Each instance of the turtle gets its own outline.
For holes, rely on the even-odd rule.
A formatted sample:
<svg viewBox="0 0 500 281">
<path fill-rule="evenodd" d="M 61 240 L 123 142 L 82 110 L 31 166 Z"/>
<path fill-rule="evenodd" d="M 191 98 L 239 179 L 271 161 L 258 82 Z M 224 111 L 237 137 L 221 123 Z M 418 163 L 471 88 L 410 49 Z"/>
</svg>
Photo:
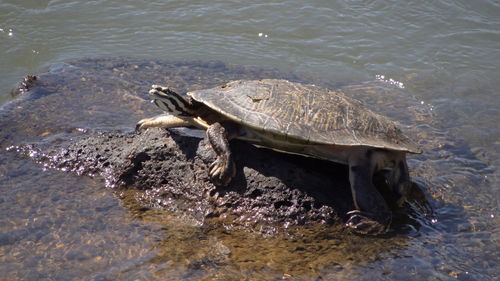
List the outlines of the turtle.
<svg viewBox="0 0 500 281">
<path fill-rule="evenodd" d="M 269 148 L 278 151 L 326 160 L 348 165 L 350 185 L 355 209 L 347 213 L 346 227 L 362 234 L 379 234 L 386 233 L 393 218 L 387 203 L 373 182 L 374 172 L 385 171 L 391 191 L 398 198 L 402 198 L 411 185 L 406 158 L 406 153 L 421 153 L 416 144 L 399 129 L 396 123 L 383 116 L 370 111 L 365 104 L 342 93 L 319 86 L 280 79 L 262 79 L 258 80 L 236 80 L 213 88 L 192 91 L 183 96 L 164 86 L 153 85 L 150 91 L 154 103 L 166 113 L 141 120 L 136 125 L 137 131 L 153 127 L 167 128 L 190 127 L 206 130 L 206 137 L 217 158 L 209 167 L 209 178 L 217 186 L 228 186 L 236 172 L 235 165 L 229 143 L 233 139 L 239 139 L 261 147 Z"/>
</svg>

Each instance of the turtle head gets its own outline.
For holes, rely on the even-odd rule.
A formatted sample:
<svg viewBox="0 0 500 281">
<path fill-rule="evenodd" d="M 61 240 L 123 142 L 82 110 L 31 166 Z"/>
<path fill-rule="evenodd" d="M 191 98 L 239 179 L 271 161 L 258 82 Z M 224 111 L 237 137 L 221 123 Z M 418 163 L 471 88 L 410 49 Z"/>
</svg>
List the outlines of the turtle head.
<svg viewBox="0 0 500 281">
<path fill-rule="evenodd" d="M 188 117 L 194 115 L 198 106 L 195 103 L 191 98 L 187 97 L 186 98 L 176 93 L 167 87 L 157 85 L 153 85 L 151 90 L 148 92 L 152 95 L 153 101 L 158 107 L 170 114 L 180 117 Z"/>
</svg>

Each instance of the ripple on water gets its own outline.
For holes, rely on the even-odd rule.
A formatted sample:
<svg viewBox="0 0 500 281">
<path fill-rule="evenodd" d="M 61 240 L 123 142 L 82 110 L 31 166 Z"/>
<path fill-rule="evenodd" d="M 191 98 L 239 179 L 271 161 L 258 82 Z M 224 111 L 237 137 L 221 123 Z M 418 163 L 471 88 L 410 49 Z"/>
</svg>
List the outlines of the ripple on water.
<svg viewBox="0 0 500 281">
<path fill-rule="evenodd" d="M 375 109 L 397 120 L 426 149 L 424 154 L 409 157 L 413 179 L 429 192 L 428 197 L 434 213 L 428 217 L 417 211 L 416 219 L 422 226 L 399 237 L 367 241 L 314 230 L 322 235 L 315 236 L 299 232 L 293 242 L 290 237 L 269 239 L 245 235 L 229 229 L 220 233 L 209 229 L 188 228 L 180 231 L 174 224 L 165 225 L 163 231 L 140 229 L 151 220 L 153 225 L 163 220 L 142 211 L 143 220 L 135 220 L 128 217 L 131 208 L 120 209 L 119 203 L 92 181 L 49 170 L 45 171 L 4 151 L 0 155 L 0 212 L 9 216 L 0 216 L 0 235 L 1 270 L 8 279 L 55 279 L 59 278 L 158 279 L 169 275 L 187 279 L 232 276 L 259 279 L 274 279 L 285 276 L 349 280 L 387 279 L 490 280 L 497 279 L 499 213 L 498 170 L 500 158 L 498 91 L 500 87 L 498 75 L 500 7 L 499 1 L 416 1 L 402 5 L 397 1 L 318 1 L 308 3 L 292 0 L 273 2 L 211 1 L 210 5 L 197 1 L 108 1 L 0 1 L 0 13 L 2 49 L 0 55 L 0 88 L 9 89 L 26 74 L 37 72 L 44 65 L 92 55 L 123 55 L 157 58 L 221 59 L 232 63 L 270 66 L 323 78 L 332 87 L 346 86 L 351 81 L 368 80 L 379 74 L 404 83 L 404 90 L 384 85 L 350 88 Z M 125 128 L 135 122 L 134 117 L 107 114 L 106 97 L 86 110 L 94 115 L 62 127 L 71 114 L 61 115 L 61 134 L 56 137 L 64 137 L 75 128 L 86 128 L 99 123 L 102 128 Z M 127 83 L 105 83 L 93 89 L 120 87 L 131 89 L 137 84 L 147 88 L 151 78 L 136 79 L 122 71 Z M 9 140 L 28 131 L 40 135 L 48 132 L 39 130 L 45 116 L 38 116 L 37 126 L 9 133 Z M 78 75 L 78 66 L 71 72 L 66 64 L 59 69 L 61 75 Z M 55 101 L 49 108 L 78 108 L 78 103 L 69 105 Z M 88 72 L 104 70 L 87 61 Z M 0 102 L 10 99 L 7 90 L 0 94 Z M 62 84 L 70 81 L 61 79 L 51 82 Z M 193 79 L 194 88 L 204 86 Z M 226 255 L 225 247 L 233 252 Z M 137 91 L 147 91 L 138 86 Z"/>
</svg>

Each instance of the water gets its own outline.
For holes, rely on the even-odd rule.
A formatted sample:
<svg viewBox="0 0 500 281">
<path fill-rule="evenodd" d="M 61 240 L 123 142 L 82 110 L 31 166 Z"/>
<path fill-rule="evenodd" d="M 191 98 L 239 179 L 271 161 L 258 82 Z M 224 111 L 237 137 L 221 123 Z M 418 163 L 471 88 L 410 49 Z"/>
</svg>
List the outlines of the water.
<svg viewBox="0 0 500 281">
<path fill-rule="evenodd" d="M 443 1 L 404 3 L 397 1 L 277 1 L 210 1 L 165 1 L 158 3 L 143 1 L 7 1 L 0 2 L 0 102 L 12 100 L 9 91 L 25 74 L 43 72 L 52 64 L 88 57 L 126 56 L 143 59 L 220 60 L 228 63 L 276 68 L 284 72 L 292 72 L 341 85 L 373 80 L 394 81 L 399 99 L 417 101 L 413 109 L 425 116 L 421 127 L 407 129 L 422 132 L 420 143 L 429 151 L 409 161 L 415 179 L 430 189 L 437 219 L 406 237 L 378 241 L 380 253 L 366 253 L 367 259 L 354 258 L 361 240 L 350 237 L 316 237 L 327 244 L 308 242 L 306 254 L 298 255 L 293 239 L 267 240 L 235 233 L 222 233 L 190 227 L 179 229 L 171 217 L 167 226 L 159 226 L 164 214 L 137 214 L 96 183 L 56 171 L 42 171 L 25 159 L 8 165 L 13 156 L 3 151 L 0 161 L 0 208 L 1 212 L 0 269 L 4 280 L 114 278 L 133 280 L 164 277 L 194 279 L 207 276 L 201 267 L 183 264 L 184 259 L 211 251 L 189 249 L 189 244 L 205 249 L 228 247 L 232 252 L 227 266 L 220 265 L 208 276 L 226 278 L 233 275 L 256 279 L 286 277 L 305 279 L 321 276 L 325 279 L 377 279 L 394 280 L 417 278 L 433 280 L 495 280 L 499 275 L 499 210 L 498 168 L 500 164 L 500 71 L 500 4 L 494 1 Z M 39 205 L 47 196 L 53 203 Z M 247 259 L 252 254 L 264 263 Z M 398 106 L 387 96 L 392 110 Z M 292 269 L 289 265 L 301 266 L 303 270 Z M 393 249 L 387 249 L 387 244 L 398 245 Z"/>
</svg>

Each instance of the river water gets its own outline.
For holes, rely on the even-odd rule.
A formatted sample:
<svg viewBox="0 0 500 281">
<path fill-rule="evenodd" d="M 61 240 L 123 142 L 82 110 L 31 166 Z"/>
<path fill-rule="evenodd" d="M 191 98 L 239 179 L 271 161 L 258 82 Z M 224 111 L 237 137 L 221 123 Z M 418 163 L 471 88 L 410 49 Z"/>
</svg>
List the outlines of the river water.
<svg viewBox="0 0 500 281">
<path fill-rule="evenodd" d="M 13 99 L 9 92 L 24 75 L 41 73 L 54 64 L 90 57 L 131 57 L 139 59 L 192 60 L 219 60 L 228 64 L 251 65 L 306 76 L 340 85 L 379 80 L 397 89 L 400 98 L 417 101 L 421 110 L 432 114 L 431 139 L 419 141 L 436 150 L 408 162 L 420 183 L 430 186 L 436 216 L 428 225 L 408 235 L 405 247 L 400 247 L 399 238 L 371 241 L 378 245 L 397 243 L 398 248 L 363 260 L 349 258 L 318 262 L 328 256 L 308 251 L 304 258 L 308 262 L 279 258 L 280 250 L 290 254 L 291 244 L 282 244 L 284 240 L 268 243 L 239 234 L 227 239 L 209 237 L 200 243 L 201 230 L 195 227 L 178 229 L 175 219 L 165 225 L 158 223 L 157 214 L 142 219 L 97 182 L 54 171 L 33 170 L 26 158 L 8 166 L 0 161 L 0 273 L 1 280 L 72 280 L 90 279 L 103 280 L 195 279 L 206 278 L 259 280 L 268 278 L 358 280 L 397 280 L 415 278 L 425 280 L 495 280 L 499 278 L 500 246 L 500 193 L 498 181 L 500 158 L 500 3 L 492 0 L 465 1 L 330 1 L 146 1 L 142 0 L 50 1 L 23 1 L 5 0 L 0 2 L 0 103 L 6 103 Z M 180 260 L 189 259 L 194 251 L 174 248 L 176 243 L 198 247 L 215 247 L 223 241 L 231 241 L 241 239 L 240 251 L 228 246 L 234 255 L 228 266 L 216 268 L 207 275 L 202 268 L 185 267 Z M 269 252 L 265 264 L 252 267 L 248 260 L 254 250 L 260 254 L 265 246 Z M 360 251 L 358 237 L 347 244 L 336 244 L 342 254 Z M 454 143 L 434 142 L 432 136 L 439 136 Z M 48 196 L 53 205 L 36 206 Z M 18 179 L 27 175 L 32 179 L 28 186 Z M 63 212 L 64 216 L 52 217 Z"/>
</svg>

